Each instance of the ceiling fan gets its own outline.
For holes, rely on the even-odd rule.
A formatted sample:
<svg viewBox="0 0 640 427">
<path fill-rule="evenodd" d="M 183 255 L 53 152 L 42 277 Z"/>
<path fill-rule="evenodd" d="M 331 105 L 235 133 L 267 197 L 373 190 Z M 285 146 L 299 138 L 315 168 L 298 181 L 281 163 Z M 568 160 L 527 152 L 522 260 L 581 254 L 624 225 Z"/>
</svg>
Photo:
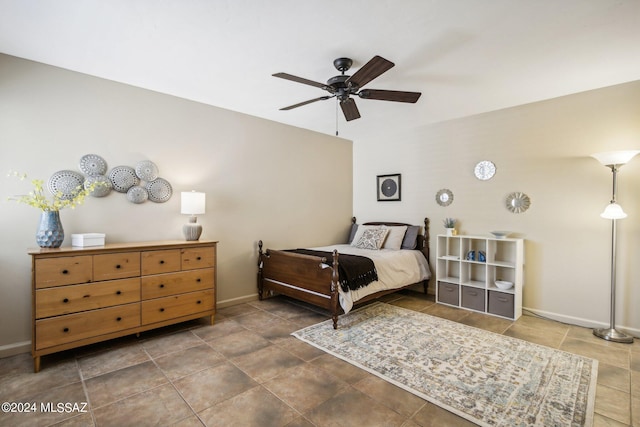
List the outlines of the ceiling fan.
<svg viewBox="0 0 640 427">
<path fill-rule="evenodd" d="M 279 109 L 282 110 L 289 110 L 315 102 L 336 97 L 339 102 L 346 120 L 350 121 L 361 117 L 355 102 L 351 96 L 358 96 L 363 99 L 368 99 L 412 103 L 416 103 L 420 96 L 421 92 L 411 92 L 371 89 L 361 89 L 368 83 L 393 67 L 394 63 L 379 56 L 375 56 L 351 76 L 344 74 L 354 64 L 350 58 L 338 58 L 333 61 L 335 68 L 342 74 L 330 78 L 326 84 L 317 82 L 285 73 L 277 73 L 272 76 L 321 88 L 331 94 L 302 102 Z"/>
</svg>

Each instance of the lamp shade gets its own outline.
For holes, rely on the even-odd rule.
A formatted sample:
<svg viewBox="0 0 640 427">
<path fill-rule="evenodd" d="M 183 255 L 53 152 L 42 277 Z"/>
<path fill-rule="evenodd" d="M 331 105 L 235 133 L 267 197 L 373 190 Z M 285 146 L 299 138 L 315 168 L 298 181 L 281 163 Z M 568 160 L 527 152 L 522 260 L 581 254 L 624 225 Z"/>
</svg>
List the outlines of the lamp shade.
<svg viewBox="0 0 640 427">
<path fill-rule="evenodd" d="M 631 160 L 634 156 L 640 153 L 640 150 L 626 150 L 622 151 L 613 151 L 597 153 L 590 155 L 599 161 L 602 164 L 606 166 L 611 165 L 621 165 L 625 164 Z"/>
<path fill-rule="evenodd" d="M 192 215 L 205 214 L 205 200 L 206 196 L 204 192 L 190 191 L 192 192 L 181 192 L 181 213 L 184 214 Z"/>
<path fill-rule="evenodd" d="M 608 219 L 622 219 L 627 217 L 627 214 L 625 213 L 620 205 L 614 202 L 607 205 L 604 211 L 599 215 L 603 218 Z"/>
</svg>

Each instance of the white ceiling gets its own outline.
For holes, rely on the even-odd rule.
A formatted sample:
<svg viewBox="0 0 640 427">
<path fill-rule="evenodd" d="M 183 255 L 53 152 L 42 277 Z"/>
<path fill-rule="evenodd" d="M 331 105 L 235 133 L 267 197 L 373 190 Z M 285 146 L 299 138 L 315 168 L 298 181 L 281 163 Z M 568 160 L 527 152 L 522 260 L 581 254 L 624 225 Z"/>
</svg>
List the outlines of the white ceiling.
<svg viewBox="0 0 640 427">
<path fill-rule="evenodd" d="M 336 133 L 336 105 L 333 99 L 282 112 L 279 108 L 327 94 L 321 89 L 271 77 L 274 72 L 285 72 L 322 83 L 338 73 L 331 64 L 335 58 L 345 56 L 354 59 L 353 72 L 377 54 L 397 64 L 366 88 L 418 91 L 424 93 L 416 105 L 355 98 L 363 118 L 347 123 L 339 113 L 340 136 L 355 140 L 450 119 L 640 79 L 640 1 L 636 0 L 55 0 L 0 0 L 0 52 L 324 133 Z"/>
</svg>

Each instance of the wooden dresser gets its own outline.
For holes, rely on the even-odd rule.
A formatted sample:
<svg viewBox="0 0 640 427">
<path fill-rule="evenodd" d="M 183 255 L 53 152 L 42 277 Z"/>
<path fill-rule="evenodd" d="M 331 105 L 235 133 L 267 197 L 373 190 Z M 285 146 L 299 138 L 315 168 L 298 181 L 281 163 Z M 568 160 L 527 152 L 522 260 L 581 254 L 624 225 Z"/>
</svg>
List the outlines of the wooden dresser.
<svg viewBox="0 0 640 427">
<path fill-rule="evenodd" d="M 32 258 L 32 351 L 35 373 L 40 370 L 40 356 L 202 317 L 208 317 L 213 325 L 216 301 L 216 241 L 161 241 L 154 242 L 112 244 L 96 247 L 68 247 L 53 249 L 37 249 L 29 252 Z"/>
</svg>

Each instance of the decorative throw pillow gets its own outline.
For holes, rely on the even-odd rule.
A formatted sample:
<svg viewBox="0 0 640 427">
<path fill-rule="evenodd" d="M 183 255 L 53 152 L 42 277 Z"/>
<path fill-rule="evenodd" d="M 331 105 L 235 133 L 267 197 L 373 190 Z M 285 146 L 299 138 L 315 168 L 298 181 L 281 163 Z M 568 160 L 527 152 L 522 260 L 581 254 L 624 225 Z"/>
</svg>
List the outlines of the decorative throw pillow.
<svg viewBox="0 0 640 427">
<path fill-rule="evenodd" d="M 383 229 L 388 229 L 389 232 L 386 238 L 382 247 L 384 249 L 400 250 L 405 234 L 407 230 L 407 226 L 382 226 Z"/>
<path fill-rule="evenodd" d="M 355 246 L 358 248 L 363 249 L 379 250 L 382 246 L 386 237 L 389 232 L 389 229 L 377 228 L 379 229 L 373 229 L 365 230 Z"/>
<path fill-rule="evenodd" d="M 365 225 L 358 225 L 356 229 L 350 244 L 355 247 L 362 236 L 365 230 L 376 230 L 381 228 L 380 226 L 376 225 L 377 226 Z"/>
<path fill-rule="evenodd" d="M 416 249 L 417 245 L 417 240 L 420 230 L 420 226 L 409 226 L 405 234 L 401 248 L 404 249 Z"/>
</svg>

